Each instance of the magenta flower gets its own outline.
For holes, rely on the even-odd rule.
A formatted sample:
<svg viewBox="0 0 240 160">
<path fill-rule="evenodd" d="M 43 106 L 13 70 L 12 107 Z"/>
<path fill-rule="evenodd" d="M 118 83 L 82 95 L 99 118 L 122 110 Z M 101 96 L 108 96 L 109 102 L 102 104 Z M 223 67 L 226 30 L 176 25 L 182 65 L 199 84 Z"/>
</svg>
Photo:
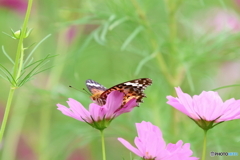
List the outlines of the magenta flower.
<svg viewBox="0 0 240 160">
<path fill-rule="evenodd" d="M 25 0 L 0 0 L 0 8 L 5 8 L 13 10 L 19 13 L 25 13 L 25 12 L 27 8 L 27 1 Z"/>
<path fill-rule="evenodd" d="M 74 40 L 76 40 L 78 34 L 78 30 L 77 26 L 73 25 L 71 27 L 70 25 L 67 29 L 66 40 L 69 45 L 73 43 Z"/>
<path fill-rule="evenodd" d="M 223 102 L 221 98 L 218 94 L 217 92 L 211 91 L 207 91 L 209 92 L 204 91 L 199 95 L 194 95 L 192 98 L 189 94 L 183 93 L 180 87 L 176 87 L 175 89 L 177 93 L 178 97 L 179 98 L 175 98 L 171 96 L 167 96 L 168 101 L 167 103 L 188 116 L 196 122 L 199 126 L 205 130 L 207 130 L 213 128 L 213 127 L 221 122 L 227 121 L 240 118 L 240 100 L 236 100 L 233 98 Z"/>
<path fill-rule="evenodd" d="M 93 127 L 97 129 L 102 130 L 106 128 L 114 118 L 124 113 L 129 112 L 136 106 L 137 106 L 136 99 L 132 99 L 126 103 L 123 107 L 120 107 L 122 104 L 124 94 L 118 91 L 112 91 L 108 96 L 106 101 L 106 105 L 100 106 L 94 103 L 91 103 L 89 107 L 89 111 L 85 109 L 81 103 L 71 98 L 67 102 L 70 107 L 70 108 L 64 106 L 60 104 L 57 104 L 58 108 L 57 109 L 61 111 L 64 114 L 68 116 L 87 123 Z"/>
<path fill-rule="evenodd" d="M 183 145 L 183 143 L 180 139 L 176 144 L 173 144 L 169 143 L 166 147 L 166 144 L 162 136 L 162 134 L 159 128 L 158 127 L 153 125 L 149 122 L 144 121 L 140 123 L 136 123 L 137 133 L 138 131 L 138 137 L 135 138 L 135 144 L 137 148 L 133 147 L 129 142 L 121 138 L 117 139 L 128 149 L 145 160 L 195 160 L 199 159 L 195 157 L 189 157 L 192 155 L 192 151 L 190 149 L 190 145 L 191 144 L 187 143 Z"/>
</svg>

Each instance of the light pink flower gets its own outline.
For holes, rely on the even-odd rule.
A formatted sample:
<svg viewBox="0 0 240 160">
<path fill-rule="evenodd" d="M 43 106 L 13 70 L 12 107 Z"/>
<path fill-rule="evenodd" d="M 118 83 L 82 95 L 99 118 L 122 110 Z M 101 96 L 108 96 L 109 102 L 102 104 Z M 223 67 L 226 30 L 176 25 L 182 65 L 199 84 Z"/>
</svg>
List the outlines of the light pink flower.
<svg viewBox="0 0 240 160">
<path fill-rule="evenodd" d="M 57 104 L 58 108 L 57 109 L 61 111 L 64 114 L 68 116 L 76 119 L 80 121 L 83 121 L 87 123 L 97 129 L 102 130 L 106 128 L 114 118 L 124 113 L 129 112 L 136 106 L 137 106 L 136 99 L 132 99 L 129 101 L 121 108 L 120 107 L 122 104 L 124 94 L 118 91 L 112 91 L 108 96 L 106 101 L 106 105 L 100 106 L 94 103 L 91 103 L 89 107 L 89 111 L 83 107 L 83 105 L 79 102 L 71 98 L 67 102 L 70 107 L 70 108 L 67 107 L 60 104 Z"/>
<path fill-rule="evenodd" d="M 212 25 L 213 29 L 217 32 L 228 31 L 235 32 L 239 32 L 240 30 L 240 21 L 238 16 L 234 12 L 221 10 L 217 10 L 215 13 L 214 17 L 212 17 Z"/>
<path fill-rule="evenodd" d="M 213 91 L 207 91 L 209 92 L 204 91 L 199 95 L 194 95 L 192 98 L 189 94 L 183 93 L 180 87 L 176 87 L 175 89 L 177 93 L 178 97 L 167 96 L 168 101 L 167 103 L 188 116 L 196 122 L 200 127 L 204 129 L 208 129 L 212 128 L 214 123 L 218 123 L 220 122 L 227 121 L 240 118 L 240 100 L 235 100 L 234 98 L 227 100 L 224 103 L 218 93 Z"/>
<path fill-rule="evenodd" d="M 129 142 L 122 138 L 118 138 L 119 141 L 128 149 L 140 157 L 141 157 L 146 160 L 195 160 L 199 159 L 195 157 L 189 157 L 192 155 L 192 151 L 190 149 L 190 145 L 191 144 L 187 143 L 183 145 L 183 143 L 180 139 L 176 144 L 173 144 L 169 143 L 166 147 L 166 144 L 162 136 L 162 134 L 159 128 L 158 127 L 153 125 L 149 122 L 144 121 L 140 123 L 136 123 L 137 133 L 138 131 L 138 137 L 136 137 L 134 141 L 137 148 L 133 147 Z"/>
<path fill-rule="evenodd" d="M 240 19 L 237 13 L 234 11 L 230 9 L 212 8 L 210 8 L 210 9 L 199 12 L 198 15 L 194 16 L 193 25 L 193 27 L 196 32 L 197 33 L 204 34 L 208 34 L 210 33 L 214 35 L 219 35 L 219 34 L 227 32 L 228 33 L 238 33 L 240 30 Z"/>
</svg>

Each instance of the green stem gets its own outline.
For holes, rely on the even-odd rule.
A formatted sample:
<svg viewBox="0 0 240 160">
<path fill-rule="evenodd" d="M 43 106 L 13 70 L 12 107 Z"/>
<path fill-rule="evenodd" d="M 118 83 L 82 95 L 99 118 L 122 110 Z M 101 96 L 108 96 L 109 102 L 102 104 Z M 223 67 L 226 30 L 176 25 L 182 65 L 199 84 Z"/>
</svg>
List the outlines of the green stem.
<svg viewBox="0 0 240 160">
<path fill-rule="evenodd" d="M 175 83 L 176 80 L 173 77 L 169 71 L 169 69 L 165 59 L 164 58 L 160 50 L 159 51 L 159 46 L 157 40 L 155 39 L 157 39 L 154 32 L 151 27 L 151 26 L 148 21 L 147 17 L 144 11 L 140 6 L 136 0 L 131 0 L 131 1 L 133 5 L 136 9 L 136 11 L 138 14 L 140 21 L 140 22 L 146 29 L 147 35 L 149 35 L 149 43 L 153 51 L 153 52 L 157 52 L 156 57 L 156 58 L 158 62 L 159 68 L 162 73 L 165 77 L 170 86 L 176 86 Z"/>
<path fill-rule="evenodd" d="M 105 147 L 104 136 L 103 130 L 99 131 L 101 132 L 101 136 L 102 146 L 102 152 L 103 160 L 107 160 L 106 159 Z"/>
<path fill-rule="evenodd" d="M 18 45 L 17 50 L 15 61 L 14 69 L 13 73 L 13 77 L 16 79 L 14 80 L 18 79 L 19 72 L 19 68 L 20 70 L 22 69 L 20 68 L 19 67 L 19 63 L 21 63 L 20 60 L 21 60 L 20 57 L 22 56 L 23 50 L 23 40 L 25 37 L 27 29 L 27 26 L 30 15 L 32 5 L 32 1 L 34 0 L 29 0 L 28 3 L 28 5 L 25 17 L 23 24 L 23 26 L 20 32 L 20 36 Z"/>
<path fill-rule="evenodd" d="M 9 114 L 10 110 L 13 97 L 15 89 L 16 88 L 12 88 L 11 86 L 9 93 L 7 102 L 6 107 L 4 114 L 4 115 L 1 127 L 0 134 L 0 142 L 2 142 L 3 135 L 5 130 Z"/>
<path fill-rule="evenodd" d="M 205 160 L 206 154 L 206 149 L 207 135 L 207 130 L 204 130 L 204 136 L 203 145 L 202 156 L 202 160 Z"/>
<path fill-rule="evenodd" d="M 172 86 L 180 86 L 184 78 L 185 74 L 185 70 L 179 62 L 179 61 L 177 58 L 177 48 L 176 41 L 178 38 L 177 25 L 177 21 L 176 14 L 178 9 L 182 2 L 182 0 L 170 1 L 166 0 L 165 2 L 169 18 L 168 26 L 169 30 L 169 44 L 170 49 L 169 53 L 171 56 L 171 58 L 168 64 L 172 68 L 171 73 L 172 77 L 171 82 Z"/>
<path fill-rule="evenodd" d="M 19 77 L 20 77 L 22 69 L 23 64 L 24 52 L 23 44 L 21 44 L 21 53 L 20 60 L 19 64 L 18 71 L 15 81 L 16 80 L 17 83 Z"/>
<path fill-rule="evenodd" d="M 25 36 L 26 33 L 28 20 L 29 18 L 32 5 L 32 0 L 29 0 L 28 6 L 24 21 L 19 40 L 17 50 L 14 67 L 13 72 L 13 79 L 11 85 L 12 83 L 9 93 L 8 98 L 4 115 L 1 127 L 0 134 L 0 142 L 2 142 L 2 140 L 7 122 L 10 111 L 11 105 L 13 98 L 14 93 L 17 86 L 18 79 L 18 75 L 19 77 L 21 73 L 21 67 L 20 69 L 23 60 L 24 59 L 19 57 L 23 56 L 24 49 L 23 48 L 23 40 Z M 15 79 L 15 83 L 14 81 Z"/>
<path fill-rule="evenodd" d="M 22 100 L 25 99 L 27 99 L 29 95 L 33 94 L 33 92 L 27 92 L 27 90 L 21 90 L 22 96 L 18 96 L 15 98 L 17 98 L 15 103 L 12 107 L 11 118 L 9 118 L 8 122 L 8 126 L 6 131 L 5 134 L 4 139 L 5 143 L 4 144 L 4 149 L 3 147 L 1 151 L 2 153 L 0 160 L 2 157 L 2 160 L 14 160 L 18 159 L 16 156 L 17 148 L 21 134 L 23 124 L 27 114 L 26 115 L 29 105 L 30 101 L 26 100 Z"/>
</svg>

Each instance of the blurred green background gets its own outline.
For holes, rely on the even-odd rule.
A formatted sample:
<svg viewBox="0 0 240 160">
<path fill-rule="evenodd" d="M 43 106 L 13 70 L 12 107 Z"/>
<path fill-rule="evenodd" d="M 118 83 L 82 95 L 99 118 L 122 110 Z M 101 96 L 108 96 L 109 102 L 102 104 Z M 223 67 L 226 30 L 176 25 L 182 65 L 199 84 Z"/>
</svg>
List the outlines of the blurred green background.
<svg viewBox="0 0 240 160">
<path fill-rule="evenodd" d="M 107 160 L 129 160 L 131 156 L 135 160 L 140 160 L 116 140 L 119 136 L 133 142 L 136 134 L 135 124 L 145 120 L 159 126 L 162 131 L 166 143 L 175 143 L 181 139 L 185 143 L 190 143 L 195 157 L 201 157 L 203 132 L 191 119 L 166 104 L 166 95 L 176 96 L 174 87 L 181 86 L 183 91 L 192 95 L 199 94 L 203 90 L 207 91 L 220 87 L 239 83 L 240 79 L 240 42 L 240 0 L 217 0 L 213 1 L 201 0 L 100 0 L 93 1 L 73 0 L 64 1 L 43 0 L 34 0 L 28 28 L 33 28 L 32 34 L 24 42 L 25 47 L 32 46 L 25 51 L 26 55 L 30 53 L 35 45 L 48 35 L 52 34 L 37 49 L 32 56 L 35 61 L 49 54 L 58 56 L 45 65 L 52 68 L 35 76 L 28 83 L 16 90 L 9 119 L 1 148 L 1 159 L 8 160 L 102 160 L 101 149 L 101 144 L 99 131 L 82 122 L 66 116 L 56 109 L 56 103 L 66 104 L 67 98 L 73 98 L 79 101 L 87 108 L 91 101 L 88 94 L 74 90 L 67 86 L 71 85 L 80 90 L 86 88 L 85 83 L 86 79 L 92 79 L 107 87 L 110 87 L 119 83 L 138 78 L 151 78 L 154 84 L 145 90 L 147 96 L 142 104 L 130 113 L 124 114 L 115 119 L 105 131 L 107 156 Z M 223 123 L 208 132 L 207 159 L 216 160 L 238 160 L 240 156 L 240 119 Z M 20 29 L 25 15 L 27 0 L 0 0 L 0 44 L 11 57 L 15 59 L 18 41 L 11 38 L 1 32 L 10 33 L 10 28 L 15 31 Z M 10 85 L 8 81 L 1 78 L 0 103 L 0 116 L 3 117 Z M 224 100 L 231 98 L 240 99 L 239 86 L 217 90 Z M 210 151 L 223 152 L 238 152 L 239 156 L 233 157 L 209 157 Z M 12 65 L 1 51 L 0 58 L 0 63 L 12 71 Z"/>
</svg>

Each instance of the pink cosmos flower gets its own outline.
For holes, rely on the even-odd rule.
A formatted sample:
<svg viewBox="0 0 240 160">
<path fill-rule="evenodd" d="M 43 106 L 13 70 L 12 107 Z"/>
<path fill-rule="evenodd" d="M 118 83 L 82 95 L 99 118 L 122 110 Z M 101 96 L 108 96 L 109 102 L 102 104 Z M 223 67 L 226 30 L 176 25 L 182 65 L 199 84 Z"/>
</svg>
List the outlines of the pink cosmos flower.
<svg viewBox="0 0 240 160">
<path fill-rule="evenodd" d="M 79 102 L 71 98 L 67 102 L 70 108 L 64 106 L 60 104 L 57 104 L 58 108 L 57 109 L 61 111 L 64 114 L 68 116 L 87 123 L 93 127 L 97 129 L 102 130 L 106 128 L 114 118 L 124 113 L 129 112 L 136 106 L 139 104 L 137 102 L 136 104 L 136 99 L 132 99 L 129 101 L 121 108 L 120 107 L 122 104 L 124 94 L 122 92 L 116 91 L 112 91 L 108 96 L 106 101 L 106 105 L 100 106 L 94 103 L 91 103 L 89 107 L 89 111 L 83 107 L 83 105 Z"/>
<path fill-rule="evenodd" d="M 158 127 L 153 125 L 149 122 L 142 121 L 141 123 L 136 123 L 137 133 L 138 131 L 138 137 L 135 138 L 135 144 L 137 148 L 133 147 L 130 143 L 122 138 L 118 138 L 119 141 L 128 149 L 145 160 L 195 160 L 199 159 L 195 157 L 189 157 L 192 155 L 192 151 L 190 149 L 190 144 L 188 143 L 182 144 L 184 143 L 180 140 L 175 144 L 173 144 L 169 143 L 166 147 L 166 144 L 162 136 L 162 134 L 159 128 Z"/>
<path fill-rule="evenodd" d="M 167 96 L 168 101 L 167 103 L 188 116 L 192 119 L 202 128 L 206 130 L 215 127 L 214 123 L 218 123 L 235 119 L 239 119 L 240 117 L 240 100 L 236 100 L 232 98 L 223 102 L 221 98 L 218 94 L 217 92 L 211 91 L 207 91 L 209 92 L 204 91 L 199 95 L 194 95 L 192 98 L 189 94 L 183 93 L 180 87 L 176 87 L 175 89 L 177 93 L 178 97 L 176 98 L 171 96 Z"/>
</svg>

